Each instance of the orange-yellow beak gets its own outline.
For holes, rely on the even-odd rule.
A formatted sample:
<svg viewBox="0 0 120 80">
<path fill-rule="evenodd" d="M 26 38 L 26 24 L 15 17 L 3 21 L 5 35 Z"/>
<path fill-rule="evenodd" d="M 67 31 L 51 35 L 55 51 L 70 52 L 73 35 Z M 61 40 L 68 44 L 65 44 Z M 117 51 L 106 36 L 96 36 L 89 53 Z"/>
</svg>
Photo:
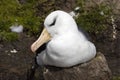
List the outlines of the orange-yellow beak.
<svg viewBox="0 0 120 80">
<path fill-rule="evenodd" d="M 31 46 L 32 53 L 33 51 L 35 53 L 36 50 L 45 43 L 49 41 L 51 38 L 51 37 L 46 28 L 44 28 L 40 36 Z"/>
</svg>

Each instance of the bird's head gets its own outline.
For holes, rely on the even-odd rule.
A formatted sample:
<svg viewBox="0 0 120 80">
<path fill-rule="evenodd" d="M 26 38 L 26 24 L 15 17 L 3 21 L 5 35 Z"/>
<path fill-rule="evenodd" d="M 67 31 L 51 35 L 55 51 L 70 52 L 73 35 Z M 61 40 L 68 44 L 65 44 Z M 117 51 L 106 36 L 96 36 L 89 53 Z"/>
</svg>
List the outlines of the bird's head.
<svg viewBox="0 0 120 80">
<path fill-rule="evenodd" d="M 72 30 L 72 32 L 77 30 L 77 26 L 73 18 L 71 17 L 73 16 L 71 16 L 67 13 L 63 11 L 57 10 L 59 11 L 55 11 L 49 14 L 46 18 L 44 22 L 44 26 L 45 26 L 39 38 L 32 44 L 31 49 L 34 53 L 42 44 L 43 44 L 47 42 L 54 37 L 59 35 L 63 35 L 68 32 L 71 32 Z"/>
<path fill-rule="evenodd" d="M 67 13 L 63 11 L 57 10 L 59 11 L 55 11 L 49 14 L 46 18 L 44 22 L 44 25 L 45 27 L 52 37 L 53 37 L 57 35 L 63 34 L 67 32 L 72 30 L 72 31 L 76 30 L 77 27 L 75 22 L 71 15 L 70 15 Z"/>
</svg>

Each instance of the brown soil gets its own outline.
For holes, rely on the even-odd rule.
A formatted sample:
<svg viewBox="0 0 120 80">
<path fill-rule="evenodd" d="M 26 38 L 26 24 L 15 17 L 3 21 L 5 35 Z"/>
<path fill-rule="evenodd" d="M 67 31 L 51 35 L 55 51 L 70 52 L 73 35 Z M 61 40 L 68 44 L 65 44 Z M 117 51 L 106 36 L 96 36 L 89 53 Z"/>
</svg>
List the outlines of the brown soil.
<svg viewBox="0 0 120 80">
<path fill-rule="evenodd" d="M 19 40 L 18 40 L 14 42 L 10 43 L 1 42 L 0 45 L 0 80 L 25 80 L 27 76 L 26 74 L 28 69 L 31 65 L 32 60 L 34 55 L 30 50 L 30 46 L 34 40 L 33 36 L 32 38 L 24 34 L 19 34 L 19 38 L 20 36 Z M 12 50 L 15 49 L 19 52 L 15 53 L 11 53 L 11 49 Z"/>
</svg>

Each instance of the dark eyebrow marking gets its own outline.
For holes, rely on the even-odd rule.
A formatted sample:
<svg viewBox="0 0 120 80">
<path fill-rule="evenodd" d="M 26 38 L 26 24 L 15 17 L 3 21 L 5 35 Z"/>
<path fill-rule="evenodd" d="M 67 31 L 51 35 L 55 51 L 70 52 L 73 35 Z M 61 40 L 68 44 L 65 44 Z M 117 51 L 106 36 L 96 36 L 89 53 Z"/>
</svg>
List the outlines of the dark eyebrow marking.
<svg viewBox="0 0 120 80">
<path fill-rule="evenodd" d="M 56 21 L 56 17 L 54 20 L 49 26 L 51 26 L 55 25 Z"/>
</svg>

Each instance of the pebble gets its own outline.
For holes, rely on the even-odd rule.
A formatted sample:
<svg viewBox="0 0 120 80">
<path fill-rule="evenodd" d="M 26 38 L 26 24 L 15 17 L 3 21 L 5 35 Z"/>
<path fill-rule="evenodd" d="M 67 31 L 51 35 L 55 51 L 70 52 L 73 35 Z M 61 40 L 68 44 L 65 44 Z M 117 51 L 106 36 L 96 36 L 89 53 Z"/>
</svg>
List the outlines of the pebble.
<svg viewBox="0 0 120 80">
<path fill-rule="evenodd" d="M 21 25 L 16 25 L 18 24 L 11 26 L 10 28 L 12 32 L 20 33 L 23 32 L 23 26 Z"/>
<path fill-rule="evenodd" d="M 16 53 L 19 52 L 15 49 L 9 51 L 12 53 Z"/>
</svg>

